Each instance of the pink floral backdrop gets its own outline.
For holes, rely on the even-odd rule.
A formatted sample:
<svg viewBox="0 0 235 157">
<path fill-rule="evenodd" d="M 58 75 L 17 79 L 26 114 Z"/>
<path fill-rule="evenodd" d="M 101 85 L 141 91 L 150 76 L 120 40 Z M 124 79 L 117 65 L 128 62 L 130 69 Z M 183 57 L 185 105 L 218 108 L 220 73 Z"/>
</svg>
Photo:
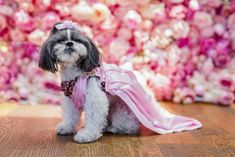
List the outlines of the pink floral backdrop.
<svg viewBox="0 0 235 157">
<path fill-rule="evenodd" d="M 146 79 L 149 86 L 154 92 L 158 100 L 171 100 L 178 103 L 184 103 L 186 104 L 198 101 L 227 105 L 234 103 L 235 95 L 235 0 L 122 0 L 87 0 L 89 1 L 75 0 L 66 1 L 58 0 L 0 0 L 0 102 L 14 101 L 15 102 L 31 104 L 46 104 L 44 103 L 56 104 L 60 104 L 59 83 L 57 76 L 40 70 L 37 65 L 40 46 L 47 36 L 54 23 L 61 20 L 72 20 L 78 23 L 81 30 L 94 40 L 98 45 L 102 53 L 104 61 L 117 64 L 140 71 Z"/>
</svg>

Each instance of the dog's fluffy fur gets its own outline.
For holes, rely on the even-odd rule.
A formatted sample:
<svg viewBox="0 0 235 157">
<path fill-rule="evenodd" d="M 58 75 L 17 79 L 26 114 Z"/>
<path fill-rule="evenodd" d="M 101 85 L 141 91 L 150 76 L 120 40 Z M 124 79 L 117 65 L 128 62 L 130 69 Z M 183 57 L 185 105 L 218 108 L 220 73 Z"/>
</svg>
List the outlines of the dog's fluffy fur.
<svg viewBox="0 0 235 157">
<path fill-rule="evenodd" d="M 77 110 L 69 97 L 64 96 L 63 101 L 61 105 L 63 113 L 63 120 L 56 126 L 56 134 L 67 134 L 76 133 L 74 139 L 76 142 L 83 143 L 94 141 L 100 138 L 104 132 L 108 132 L 126 134 L 134 134 L 138 133 L 140 123 L 134 114 L 120 98 L 112 96 L 107 97 L 106 93 L 102 89 L 99 81 L 96 77 L 92 77 L 88 80 L 86 101 L 82 110 Z M 43 69 L 54 73 L 58 71 L 60 74 L 62 81 L 69 81 L 82 74 L 90 71 L 94 68 L 98 67 L 100 63 L 100 54 L 93 41 L 75 29 L 71 29 L 57 30 L 55 26 L 61 23 L 57 23 L 53 28 L 49 37 L 42 46 L 40 54 L 39 66 Z M 82 111 L 85 111 L 85 127 L 76 132 L 76 127 Z"/>
</svg>

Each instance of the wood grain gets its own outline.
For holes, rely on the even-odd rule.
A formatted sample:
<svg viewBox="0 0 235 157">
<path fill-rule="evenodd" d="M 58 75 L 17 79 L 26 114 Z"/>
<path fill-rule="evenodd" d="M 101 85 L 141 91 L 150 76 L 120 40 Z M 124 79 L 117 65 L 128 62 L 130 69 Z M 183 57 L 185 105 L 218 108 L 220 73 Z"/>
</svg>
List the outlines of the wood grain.
<svg viewBox="0 0 235 157">
<path fill-rule="evenodd" d="M 180 157 L 235 157 L 235 107 L 233 106 L 228 108 L 205 104 L 180 105 L 164 102 L 163 105 L 172 112 L 199 119 L 203 125 L 202 129 L 166 135 L 158 135 L 149 130 L 144 127 L 141 127 L 141 135 L 125 135 L 105 134 L 101 139 L 96 142 L 88 144 L 78 144 L 73 142 L 73 136 L 55 136 L 54 126 L 60 121 L 61 111 L 58 106 L 48 106 L 38 105 L 34 106 L 6 105 L 0 105 L 0 157 L 75 157 L 82 156 L 89 157 L 93 156 L 100 157 Z"/>
</svg>

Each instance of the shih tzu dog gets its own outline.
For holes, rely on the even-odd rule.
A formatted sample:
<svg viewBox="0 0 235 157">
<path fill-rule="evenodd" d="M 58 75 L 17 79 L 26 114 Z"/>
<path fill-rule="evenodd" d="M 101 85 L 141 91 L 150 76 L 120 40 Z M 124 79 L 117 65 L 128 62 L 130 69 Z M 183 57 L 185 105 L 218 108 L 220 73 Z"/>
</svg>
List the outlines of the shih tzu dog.
<svg viewBox="0 0 235 157">
<path fill-rule="evenodd" d="M 74 139 L 76 142 L 83 143 L 94 141 L 100 138 L 104 132 L 127 134 L 138 134 L 141 123 L 150 129 L 161 134 L 181 131 L 184 130 L 191 130 L 200 127 L 200 122 L 180 116 L 176 116 L 169 113 L 158 105 L 143 89 L 139 84 L 133 73 L 119 68 L 117 66 L 100 63 L 100 53 L 95 44 L 92 40 L 80 32 L 78 26 L 74 23 L 70 21 L 55 23 L 48 38 L 41 47 L 39 63 L 39 67 L 52 73 L 59 72 L 61 79 L 61 90 L 64 92 L 63 101 L 61 105 L 63 113 L 63 120 L 56 126 L 56 134 L 68 134 L 75 133 Z M 80 116 L 83 111 L 85 112 L 85 127 L 77 131 L 76 126 L 80 119 Z"/>
</svg>

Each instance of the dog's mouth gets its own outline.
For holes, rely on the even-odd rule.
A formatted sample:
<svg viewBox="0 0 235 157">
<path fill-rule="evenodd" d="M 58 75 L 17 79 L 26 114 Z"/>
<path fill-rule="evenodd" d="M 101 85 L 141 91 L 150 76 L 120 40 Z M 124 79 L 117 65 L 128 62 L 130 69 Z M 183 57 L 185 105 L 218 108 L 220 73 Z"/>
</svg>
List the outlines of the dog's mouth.
<svg viewBox="0 0 235 157">
<path fill-rule="evenodd" d="M 66 51 L 64 52 L 70 54 L 76 51 L 75 50 L 75 49 L 71 47 L 66 47 L 64 51 Z"/>
</svg>

